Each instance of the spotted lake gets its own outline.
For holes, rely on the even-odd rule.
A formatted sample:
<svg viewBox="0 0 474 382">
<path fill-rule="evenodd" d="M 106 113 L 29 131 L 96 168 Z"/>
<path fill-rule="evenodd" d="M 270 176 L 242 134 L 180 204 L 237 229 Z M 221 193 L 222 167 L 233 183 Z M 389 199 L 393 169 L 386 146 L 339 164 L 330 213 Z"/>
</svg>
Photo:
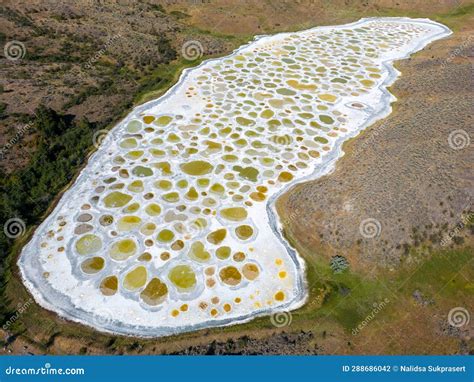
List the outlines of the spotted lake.
<svg viewBox="0 0 474 382">
<path fill-rule="evenodd" d="M 393 98 L 386 89 L 398 75 L 392 63 L 451 33 L 446 27 L 425 19 L 389 18 L 369 18 L 350 24 L 260 37 L 226 57 L 210 60 L 184 72 L 179 82 L 162 97 L 136 108 L 108 134 L 70 189 L 62 197 L 54 210 L 40 226 L 22 252 L 19 263 L 24 282 L 39 304 L 67 318 L 104 331 L 146 337 L 160 336 L 245 321 L 257 316 L 296 309 L 307 299 L 303 261 L 281 236 L 279 222 L 273 207 L 276 197 L 297 182 L 318 177 L 330 170 L 340 154 L 342 143 L 376 120 L 388 116 Z"/>
</svg>

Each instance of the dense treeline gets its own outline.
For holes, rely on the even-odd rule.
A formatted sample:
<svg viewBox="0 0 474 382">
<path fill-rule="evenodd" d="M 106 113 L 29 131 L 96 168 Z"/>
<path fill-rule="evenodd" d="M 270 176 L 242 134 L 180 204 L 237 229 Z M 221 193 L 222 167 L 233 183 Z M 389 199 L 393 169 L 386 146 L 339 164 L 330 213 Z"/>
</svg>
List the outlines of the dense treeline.
<svg viewBox="0 0 474 382">
<path fill-rule="evenodd" d="M 13 240 L 6 235 L 4 229 L 6 221 L 12 218 L 19 218 L 29 227 L 38 223 L 53 199 L 58 193 L 75 175 L 79 166 L 84 162 L 87 153 L 91 145 L 94 131 L 97 127 L 86 120 L 75 121 L 73 116 L 57 114 L 54 110 L 41 106 L 36 111 L 34 124 L 37 134 L 37 148 L 27 168 L 8 175 L 0 172 L 0 255 L 0 278 L 1 282 L 0 299 L 0 320 L 2 321 L 7 312 L 3 292 L 7 279 L 9 262 L 7 258 L 11 251 Z"/>
</svg>

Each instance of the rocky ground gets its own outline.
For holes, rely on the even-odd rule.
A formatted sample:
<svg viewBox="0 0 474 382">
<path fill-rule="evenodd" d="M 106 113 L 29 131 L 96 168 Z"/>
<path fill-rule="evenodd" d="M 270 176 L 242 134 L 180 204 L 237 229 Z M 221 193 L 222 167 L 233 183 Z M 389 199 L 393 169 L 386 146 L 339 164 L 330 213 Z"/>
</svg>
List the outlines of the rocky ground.
<svg viewBox="0 0 474 382">
<path fill-rule="evenodd" d="M 298 333 L 279 333 L 264 339 L 257 339 L 246 336 L 240 337 L 235 340 L 232 339 L 225 342 L 221 341 L 213 341 L 207 345 L 199 345 L 193 346 L 181 351 L 168 353 L 174 355 L 277 355 L 289 355 L 293 354 L 318 355 L 318 348 L 314 341 L 314 335 L 310 332 L 302 331 Z"/>
</svg>

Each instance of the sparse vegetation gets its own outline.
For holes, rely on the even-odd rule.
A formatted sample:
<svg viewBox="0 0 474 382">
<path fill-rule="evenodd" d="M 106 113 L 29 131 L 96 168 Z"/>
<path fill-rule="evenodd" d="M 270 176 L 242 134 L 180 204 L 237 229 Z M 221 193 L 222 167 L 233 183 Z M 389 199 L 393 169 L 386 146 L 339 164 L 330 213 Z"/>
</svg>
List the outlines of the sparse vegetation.
<svg viewBox="0 0 474 382">
<path fill-rule="evenodd" d="M 349 266 L 349 264 L 346 258 L 342 256 L 338 255 L 331 257 L 331 259 L 330 266 L 334 273 L 341 273 L 346 270 Z"/>
</svg>

